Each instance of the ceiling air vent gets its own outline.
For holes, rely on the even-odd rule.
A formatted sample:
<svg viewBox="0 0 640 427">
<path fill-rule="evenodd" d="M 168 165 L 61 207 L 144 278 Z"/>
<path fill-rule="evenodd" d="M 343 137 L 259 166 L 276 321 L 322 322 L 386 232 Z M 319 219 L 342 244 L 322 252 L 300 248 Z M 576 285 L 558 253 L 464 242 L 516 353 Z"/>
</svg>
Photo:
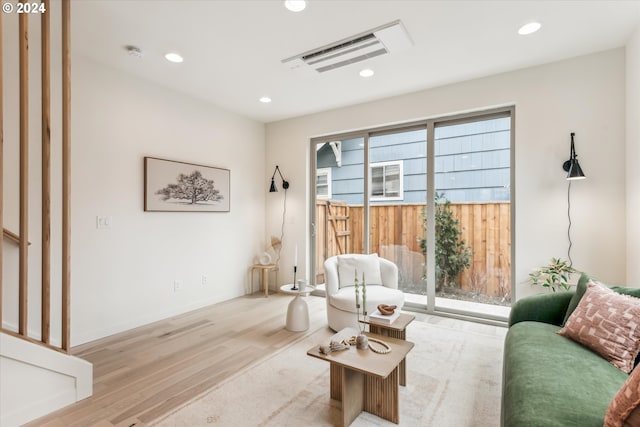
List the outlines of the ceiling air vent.
<svg viewBox="0 0 640 427">
<path fill-rule="evenodd" d="M 319 73 L 325 72 L 369 59 L 378 56 L 396 52 L 410 48 L 413 44 L 401 21 L 397 20 L 368 31 L 283 60 L 281 61 L 291 69 L 312 69 Z"/>
</svg>

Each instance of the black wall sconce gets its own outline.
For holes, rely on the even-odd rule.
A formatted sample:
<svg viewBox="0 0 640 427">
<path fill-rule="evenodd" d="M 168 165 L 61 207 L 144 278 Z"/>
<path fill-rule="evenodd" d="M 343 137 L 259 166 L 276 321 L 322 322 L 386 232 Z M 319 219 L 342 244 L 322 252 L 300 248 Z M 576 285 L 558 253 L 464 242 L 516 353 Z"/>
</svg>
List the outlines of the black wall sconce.
<svg viewBox="0 0 640 427">
<path fill-rule="evenodd" d="M 275 183 L 274 177 L 275 179 L 276 172 L 279 174 L 282 181 L 282 188 L 286 191 L 289 187 L 289 182 L 284 179 L 280 171 L 279 166 L 276 166 L 276 167 L 272 176 L 271 181 L 269 192 L 278 192 L 278 189 Z"/>
<path fill-rule="evenodd" d="M 567 173 L 568 186 L 567 193 L 567 204 L 568 227 L 567 234 L 569 245 L 568 244 L 567 256 L 569 261 L 569 265 L 572 266 L 573 264 L 571 256 L 572 241 L 571 238 L 571 228 L 572 224 L 570 212 L 571 210 L 571 181 L 576 180 L 584 179 L 586 178 L 578 162 L 576 152 L 575 154 L 574 139 L 575 133 L 571 132 L 571 144 L 570 159 L 563 163 L 563 168 Z"/>
<path fill-rule="evenodd" d="M 576 152 L 575 154 L 574 139 L 575 134 L 573 131 L 571 134 L 571 140 L 570 159 L 563 163 L 563 168 L 567 173 L 567 179 L 572 180 L 585 179 L 586 177 L 583 172 L 578 162 Z"/>
</svg>

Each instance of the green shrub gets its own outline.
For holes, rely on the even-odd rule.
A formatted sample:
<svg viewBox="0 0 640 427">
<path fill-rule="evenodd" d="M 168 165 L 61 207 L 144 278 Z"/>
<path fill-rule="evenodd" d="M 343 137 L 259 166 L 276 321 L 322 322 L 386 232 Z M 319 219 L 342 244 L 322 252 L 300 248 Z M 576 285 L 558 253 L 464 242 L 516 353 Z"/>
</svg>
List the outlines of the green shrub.
<svg viewBox="0 0 640 427">
<path fill-rule="evenodd" d="M 442 193 L 436 193 L 435 202 L 435 231 L 436 243 L 435 247 L 436 267 L 436 287 L 437 291 L 441 290 L 443 286 L 458 286 L 455 282 L 456 277 L 463 271 L 471 265 L 471 259 L 472 251 L 466 244 L 465 240 L 461 238 L 462 233 L 459 229 L 459 220 L 453 217 L 453 213 L 450 209 L 450 203 Z M 424 255 L 426 256 L 427 240 L 423 237 L 418 238 Z M 425 229 L 426 227 L 426 213 L 423 217 Z"/>
</svg>

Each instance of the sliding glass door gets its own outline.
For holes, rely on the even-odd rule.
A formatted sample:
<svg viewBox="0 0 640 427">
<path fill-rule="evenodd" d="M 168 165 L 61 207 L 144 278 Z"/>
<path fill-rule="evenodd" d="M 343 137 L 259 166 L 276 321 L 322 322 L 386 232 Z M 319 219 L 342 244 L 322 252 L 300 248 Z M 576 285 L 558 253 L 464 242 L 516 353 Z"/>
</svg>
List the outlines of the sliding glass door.
<svg viewBox="0 0 640 427">
<path fill-rule="evenodd" d="M 426 127 L 422 126 L 415 129 L 372 133 L 369 139 L 369 221 L 368 225 L 370 246 L 369 251 L 394 262 L 399 268 L 399 288 L 405 292 L 407 299 L 420 304 L 426 304 L 425 254 L 420 244 L 424 235 L 424 221 L 427 196 L 426 167 Z"/>
<path fill-rule="evenodd" d="M 313 180 L 315 184 L 312 189 L 314 204 L 312 208 L 312 247 L 316 250 L 312 258 L 315 264 L 314 273 L 316 284 L 324 284 L 324 261 L 331 256 L 349 253 L 366 253 L 364 228 L 365 180 L 365 139 L 362 135 L 313 143 L 313 162 L 316 172 Z"/>
<path fill-rule="evenodd" d="M 407 306 L 429 311 L 468 312 L 503 318 L 506 312 L 490 309 L 485 305 L 508 306 L 511 299 L 511 228 L 513 116 L 511 108 L 486 113 L 430 120 L 384 129 L 373 129 L 354 134 L 312 140 L 312 216 L 311 237 L 316 285 L 324 284 L 323 263 L 326 258 L 343 253 L 375 253 L 394 262 L 399 267 L 399 287 L 406 293 Z"/>
<path fill-rule="evenodd" d="M 435 281 L 436 309 L 468 312 L 473 311 L 503 317 L 509 312 L 499 307 L 510 307 L 511 298 L 511 114 L 502 113 L 497 115 L 471 117 L 460 120 L 437 122 L 434 127 L 435 188 L 434 201 L 435 213 Z"/>
</svg>

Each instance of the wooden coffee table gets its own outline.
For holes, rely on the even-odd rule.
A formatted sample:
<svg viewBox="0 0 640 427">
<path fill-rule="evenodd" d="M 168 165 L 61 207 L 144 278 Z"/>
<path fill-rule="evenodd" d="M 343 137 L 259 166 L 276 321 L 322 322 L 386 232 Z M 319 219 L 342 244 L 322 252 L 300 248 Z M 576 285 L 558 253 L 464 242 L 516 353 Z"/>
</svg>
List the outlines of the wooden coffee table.
<svg viewBox="0 0 640 427">
<path fill-rule="evenodd" d="M 395 423 L 399 424 L 399 365 L 413 347 L 414 343 L 406 341 L 374 334 L 366 333 L 366 335 L 382 340 L 391 347 L 391 352 L 387 354 L 378 354 L 369 349 L 359 350 L 354 346 L 347 350 L 331 353 L 327 355 L 320 353 L 318 345 L 308 350 L 307 355 L 330 362 L 330 394 L 331 398 L 341 402 L 342 414 L 342 426 L 349 426 L 363 410 Z"/>
<path fill-rule="evenodd" d="M 399 339 L 406 340 L 406 327 L 415 319 L 414 315 L 404 313 L 400 313 L 399 317 L 391 324 L 374 321 L 376 319 L 370 319 L 366 321 L 360 319 L 360 322 L 369 325 L 369 332 L 380 335 Z M 399 367 L 400 369 L 400 377 L 399 381 L 401 386 L 406 386 L 406 361 L 404 358 Z"/>
</svg>

